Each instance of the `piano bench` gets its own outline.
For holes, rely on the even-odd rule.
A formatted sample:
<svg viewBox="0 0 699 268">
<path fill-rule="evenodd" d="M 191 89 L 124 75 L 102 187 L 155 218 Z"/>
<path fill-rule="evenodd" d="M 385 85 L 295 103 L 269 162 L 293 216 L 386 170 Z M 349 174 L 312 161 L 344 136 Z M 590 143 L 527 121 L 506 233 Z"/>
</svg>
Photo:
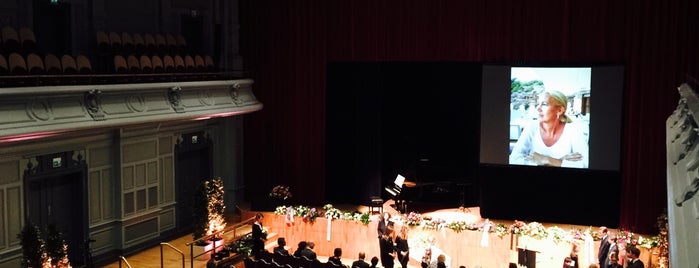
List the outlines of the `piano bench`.
<svg viewBox="0 0 699 268">
<path fill-rule="evenodd" d="M 375 210 L 380 214 L 383 214 L 383 208 L 384 200 L 380 197 L 379 197 L 373 196 L 375 197 L 371 197 L 369 208 L 369 214 L 373 214 Z"/>
</svg>

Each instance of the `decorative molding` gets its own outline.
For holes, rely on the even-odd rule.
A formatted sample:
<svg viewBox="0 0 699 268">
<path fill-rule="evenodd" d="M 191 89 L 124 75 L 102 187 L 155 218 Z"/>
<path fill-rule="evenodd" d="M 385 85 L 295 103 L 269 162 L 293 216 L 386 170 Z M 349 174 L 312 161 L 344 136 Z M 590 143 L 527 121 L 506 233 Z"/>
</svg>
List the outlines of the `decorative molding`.
<svg viewBox="0 0 699 268">
<path fill-rule="evenodd" d="M 0 143 L 44 137 L 58 134 L 62 132 L 102 128 L 116 128 L 132 125 L 189 120 L 197 120 L 210 118 L 232 116 L 261 110 L 263 106 L 252 93 L 253 80 L 248 79 L 228 80 L 159 83 L 96 85 L 24 87 L 20 88 L 3 88 L 0 92 L 0 107 L 4 107 L 0 121 Z"/>
<path fill-rule="evenodd" d="M 102 110 L 102 92 L 99 90 L 92 90 L 85 92 L 84 97 L 85 108 L 90 116 L 95 120 L 105 120 L 104 114 Z"/>
<path fill-rule="evenodd" d="M 184 107 L 182 106 L 181 99 L 181 94 L 180 96 L 181 88 L 179 87 L 173 87 L 168 90 L 168 100 L 174 111 L 180 113 L 184 112 Z"/>
</svg>

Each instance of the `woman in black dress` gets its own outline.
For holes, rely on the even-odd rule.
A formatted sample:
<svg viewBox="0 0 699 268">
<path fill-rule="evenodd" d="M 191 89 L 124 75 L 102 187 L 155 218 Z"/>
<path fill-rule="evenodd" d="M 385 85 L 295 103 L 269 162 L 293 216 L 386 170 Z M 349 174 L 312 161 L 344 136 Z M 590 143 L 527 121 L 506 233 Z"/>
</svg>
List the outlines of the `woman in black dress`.
<svg viewBox="0 0 699 268">
<path fill-rule="evenodd" d="M 394 268 L 395 249 L 392 237 L 393 233 L 393 228 L 388 225 L 380 239 L 380 247 L 381 263 L 384 268 Z"/>
<path fill-rule="evenodd" d="M 409 260 L 409 250 L 408 239 L 407 235 L 408 227 L 403 225 L 397 235 L 395 239 L 397 258 L 402 268 L 406 268 Z"/>
</svg>

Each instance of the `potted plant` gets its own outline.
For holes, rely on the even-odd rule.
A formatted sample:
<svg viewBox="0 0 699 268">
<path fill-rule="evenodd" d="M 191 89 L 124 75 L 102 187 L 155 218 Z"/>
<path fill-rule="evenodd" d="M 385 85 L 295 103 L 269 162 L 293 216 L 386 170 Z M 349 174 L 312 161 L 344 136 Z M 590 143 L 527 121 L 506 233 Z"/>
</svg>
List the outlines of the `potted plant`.
<svg viewBox="0 0 699 268">
<path fill-rule="evenodd" d="M 29 219 L 25 219 L 25 224 L 21 232 L 18 236 L 22 249 L 22 263 L 23 267 L 32 267 L 37 268 L 42 267 L 44 260 L 44 243 L 41 238 L 41 234 L 39 228 L 30 221 Z"/>
<path fill-rule="evenodd" d="M 201 239 L 214 234 L 213 239 L 217 240 L 222 238 L 216 234 L 221 232 L 225 227 L 226 223 L 223 217 L 223 213 L 225 209 L 224 200 L 224 188 L 221 178 L 214 178 L 203 182 L 198 186 L 194 194 L 193 207 L 193 238 L 197 241 L 196 245 L 202 247 L 200 253 L 212 249 L 207 247 L 211 242 Z M 215 246 L 221 246 L 222 243 L 218 244 Z"/>
</svg>

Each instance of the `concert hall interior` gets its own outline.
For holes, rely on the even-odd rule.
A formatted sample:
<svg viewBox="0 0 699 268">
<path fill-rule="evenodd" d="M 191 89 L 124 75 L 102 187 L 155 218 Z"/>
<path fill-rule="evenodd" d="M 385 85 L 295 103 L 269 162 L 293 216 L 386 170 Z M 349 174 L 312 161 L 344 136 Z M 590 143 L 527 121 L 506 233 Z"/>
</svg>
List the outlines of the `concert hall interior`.
<svg viewBox="0 0 699 268">
<path fill-rule="evenodd" d="M 272 0 L 40 0 L 22 1 L 0 0 L 0 267 L 69 267 L 175 267 L 274 266 L 282 262 L 266 255 L 249 258 L 251 237 L 260 235 L 258 227 L 268 236 L 262 246 L 270 252 L 282 236 L 293 251 L 301 241 L 313 241 L 323 267 L 338 246 L 343 249 L 342 262 L 350 266 L 362 250 L 368 260 L 381 254 L 377 232 L 381 227 L 381 212 L 391 212 L 395 233 L 405 226 L 411 248 L 408 267 L 421 267 L 420 259 L 428 246 L 447 257 L 446 267 L 504 267 L 514 263 L 559 268 L 574 250 L 580 266 L 595 263 L 605 236 L 597 232 L 604 227 L 619 240 L 621 261 L 627 261 L 625 246 L 637 245 L 646 267 L 698 267 L 699 258 L 683 252 L 699 246 L 699 185 L 694 114 L 699 66 L 698 0 L 581 1 L 325 0 L 276 1 Z M 530 149 L 526 165 L 510 160 L 511 151 Z M 541 146 L 558 155 L 539 153 Z"/>
</svg>

